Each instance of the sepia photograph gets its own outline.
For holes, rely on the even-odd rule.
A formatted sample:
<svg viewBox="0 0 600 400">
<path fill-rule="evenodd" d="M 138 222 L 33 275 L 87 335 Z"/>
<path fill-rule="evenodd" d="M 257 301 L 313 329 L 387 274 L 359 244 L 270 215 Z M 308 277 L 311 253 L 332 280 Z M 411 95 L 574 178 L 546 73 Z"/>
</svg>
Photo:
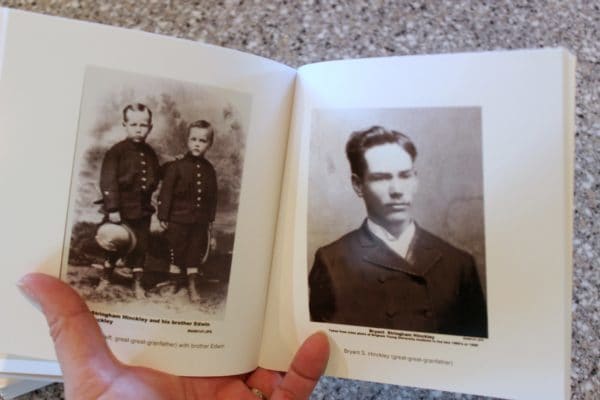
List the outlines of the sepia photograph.
<svg viewBox="0 0 600 400">
<path fill-rule="evenodd" d="M 235 233 L 246 138 L 251 102 L 250 95 L 214 87 L 92 66 L 86 68 L 81 103 L 61 271 L 61 277 L 72 285 L 92 307 L 142 313 L 157 317 L 178 314 L 187 318 L 220 320 L 224 318 Z"/>
<path fill-rule="evenodd" d="M 485 272 L 484 198 L 481 127 L 481 109 L 477 107 L 451 108 L 377 109 L 323 109 L 314 111 L 311 131 L 307 231 L 307 250 L 310 321 L 348 325 L 488 338 Z"/>
</svg>

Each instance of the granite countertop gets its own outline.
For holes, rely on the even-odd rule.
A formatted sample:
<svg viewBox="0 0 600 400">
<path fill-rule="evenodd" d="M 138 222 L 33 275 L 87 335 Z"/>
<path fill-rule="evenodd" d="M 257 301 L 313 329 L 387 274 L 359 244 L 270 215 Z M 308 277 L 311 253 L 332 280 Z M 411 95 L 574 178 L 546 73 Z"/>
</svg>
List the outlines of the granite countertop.
<svg viewBox="0 0 600 400">
<path fill-rule="evenodd" d="M 365 1 L 340 2 L 325 0 L 285 1 L 212 0 L 208 1 L 152 0 L 114 0 L 99 2 L 88 0 L 0 0 L 0 5 L 65 17 L 137 29 L 205 42 L 256 54 L 296 67 L 312 62 L 345 58 L 562 46 L 568 48 L 577 56 L 575 206 L 572 380 L 572 399 L 598 399 L 600 395 L 598 364 L 600 349 L 599 297 L 600 279 L 600 98 L 600 2 L 587 0 L 565 1 L 552 0 L 471 2 L 463 0 L 455 1 Z M 319 399 L 472 399 L 480 397 L 323 377 L 312 398 Z M 22 397 L 22 399 L 46 399 L 62 397 L 62 385 L 56 384 Z"/>
</svg>

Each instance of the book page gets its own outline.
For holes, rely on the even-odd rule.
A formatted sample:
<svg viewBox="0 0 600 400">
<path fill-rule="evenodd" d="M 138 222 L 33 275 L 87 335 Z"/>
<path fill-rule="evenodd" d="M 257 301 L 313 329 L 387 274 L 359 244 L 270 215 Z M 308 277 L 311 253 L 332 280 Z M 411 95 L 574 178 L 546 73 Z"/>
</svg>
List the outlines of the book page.
<svg viewBox="0 0 600 400">
<path fill-rule="evenodd" d="M 263 341 L 261 365 L 271 368 L 285 368 L 302 339 L 318 329 L 329 333 L 332 350 L 327 375 L 507 398 L 567 398 L 569 389 L 569 336 L 571 260 L 573 95 L 573 59 L 563 49 L 351 60 L 308 65 L 299 70 L 286 176 L 285 223 L 281 228 L 270 284 L 278 287 L 278 304 L 268 304 L 269 341 Z"/>
<path fill-rule="evenodd" d="M 86 299 L 116 355 L 123 361 L 182 375 L 222 375 L 243 373 L 256 367 L 279 200 L 281 178 L 296 71 L 266 59 L 231 50 L 138 32 L 14 11 L 8 12 L 0 89 L 0 176 L 5 216 L 0 232 L 3 243 L 4 274 L 0 286 L 4 323 L 0 352 L 53 360 L 55 356 L 44 319 L 18 292 L 15 283 L 26 272 L 39 271 L 63 277 Z"/>
</svg>

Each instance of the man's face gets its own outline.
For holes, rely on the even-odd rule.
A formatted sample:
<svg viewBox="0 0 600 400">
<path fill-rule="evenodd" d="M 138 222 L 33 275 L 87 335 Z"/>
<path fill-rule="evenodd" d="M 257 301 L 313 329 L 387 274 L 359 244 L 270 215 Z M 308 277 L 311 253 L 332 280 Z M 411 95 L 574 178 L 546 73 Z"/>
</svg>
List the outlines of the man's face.
<svg viewBox="0 0 600 400">
<path fill-rule="evenodd" d="M 211 131 L 206 128 L 194 127 L 190 129 L 188 140 L 188 148 L 191 154 L 196 157 L 203 156 L 212 144 Z"/>
<path fill-rule="evenodd" d="M 124 128 L 125 127 L 127 138 L 137 143 L 141 143 L 145 141 L 146 138 L 150 132 L 152 126 L 149 113 L 146 111 L 128 110 L 126 114 L 127 118 L 123 123 Z"/>
<path fill-rule="evenodd" d="M 352 175 L 352 181 L 355 192 L 364 200 L 369 218 L 384 228 L 410 220 L 411 216 L 411 207 L 417 187 L 417 179 L 412 160 L 410 156 L 400 145 L 394 143 L 375 146 L 367 150 L 364 155 L 366 162 L 366 168 L 362 177 Z"/>
</svg>

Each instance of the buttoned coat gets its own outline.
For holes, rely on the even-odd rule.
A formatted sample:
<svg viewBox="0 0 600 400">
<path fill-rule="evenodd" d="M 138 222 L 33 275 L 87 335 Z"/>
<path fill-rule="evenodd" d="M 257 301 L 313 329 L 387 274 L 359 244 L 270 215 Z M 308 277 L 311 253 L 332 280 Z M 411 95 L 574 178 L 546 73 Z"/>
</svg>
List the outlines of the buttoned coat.
<svg viewBox="0 0 600 400">
<path fill-rule="evenodd" d="M 159 220 L 185 224 L 209 223 L 214 221 L 217 207 L 217 181 L 215 169 L 210 162 L 203 157 L 196 157 L 188 153 L 181 159 L 173 162 L 166 166 L 163 180 L 159 195 L 158 216 Z"/>
<path fill-rule="evenodd" d="M 135 220 L 153 215 L 154 209 L 151 204 L 151 198 L 159 183 L 159 165 L 157 156 L 154 150 L 146 143 L 136 143 L 128 138 L 111 147 L 105 154 L 102 164 L 100 178 L 100 187 L 103 197 L 103 211 L 107 213 L 118 211 L 123 219 Z"/>
<path fill-rule="evenodd" d="M 360 228 L 345 235 L 331 244 L 318 249 L 309 275 L 310 295 L 310 312 L 312 321 L 325 322 L 372 327 L 467 336 L 487 337 L 487 320 L 486 305 L 472 256 L 417 226 L 407 257 L 410 262 L 396 254 L 370 232 L 365 222 Z"/>
</svg>

